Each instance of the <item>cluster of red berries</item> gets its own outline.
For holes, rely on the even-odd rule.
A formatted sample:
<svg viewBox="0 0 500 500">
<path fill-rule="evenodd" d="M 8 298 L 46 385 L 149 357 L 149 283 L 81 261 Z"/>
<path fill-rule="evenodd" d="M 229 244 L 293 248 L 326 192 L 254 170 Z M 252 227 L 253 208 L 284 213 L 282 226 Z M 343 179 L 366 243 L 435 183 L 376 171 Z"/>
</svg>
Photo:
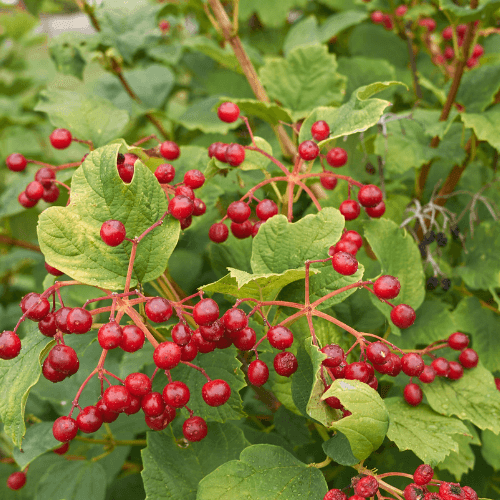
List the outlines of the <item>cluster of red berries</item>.
<svg viewBox="0 0 500 500">
<path fill-rule="evenodd" d="M 403 492 L 405 500 L 478 500 L 478 495 L 472 488 L 467 486 L 461 487 L 458 483 L 440 482 L 439 480 L 433 479 L 434 471 L 430 465 L 423 464 L 418 466 L 413 475 L 414 482 L 407 486 Z M 361 500 L 375 496 L 376 494 L 380 495 L 379 491 L 385 484 L 380 485 L 376 476 L 370 475 L 352 478 L 351 485 L 341 490 L 336 488 L 329 490 L 323 498 L 323 500 Z M 428 486 L 439 487 L 439 491 L 433 492 L 429 491 Z M 345 491 L 353 488 L 353 495 L 348 497 Z M 395 472 L 392 476 L 399 476 Z"/>
<path fill-rule="evenodd" d="M 442 56 L 437 56 L 436 63 L 440 64 L 444 64 L 445 60 L 450 62 L 454 60 L 456 56 L 453 46 L 451 42 L 453 38 L 453 27 L 448 25 L 441 33 L 445 45 Z M 473 68 L 479 64 L 479 60 L 484 54 L 484 49 L 482 45 L 476 44 L 473 48 L 470 56 L 466 63 L 468 68 Z M 455 27 L 455 30 L 458 47 L 462 47 L 467 31 L 467 24 L 461 24 Z"/>
</svg>

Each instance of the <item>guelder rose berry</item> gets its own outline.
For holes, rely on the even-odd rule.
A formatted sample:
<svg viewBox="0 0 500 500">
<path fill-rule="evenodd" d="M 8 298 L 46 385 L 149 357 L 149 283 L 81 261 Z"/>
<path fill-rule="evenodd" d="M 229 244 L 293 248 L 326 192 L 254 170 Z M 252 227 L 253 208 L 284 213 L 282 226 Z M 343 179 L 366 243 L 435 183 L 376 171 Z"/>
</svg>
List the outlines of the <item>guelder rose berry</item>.
<svg viewBox="0 0 500 500">
<path fill-rule="evenodd" d="M 108 220 L 101 225 L 100 235 L 104 243 L 110 246 L 114 247 L 120 245 L 124 240 L 126 236 L 126 231 L 125 227 L 123 223 L 117 220 Z"/>
</svg>

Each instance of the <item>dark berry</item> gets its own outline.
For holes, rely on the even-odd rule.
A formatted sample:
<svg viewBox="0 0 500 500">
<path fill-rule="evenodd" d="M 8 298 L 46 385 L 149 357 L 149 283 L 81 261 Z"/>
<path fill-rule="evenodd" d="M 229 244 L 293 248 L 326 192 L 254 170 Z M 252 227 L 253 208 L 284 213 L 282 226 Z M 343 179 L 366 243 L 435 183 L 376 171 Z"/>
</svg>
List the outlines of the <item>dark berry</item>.
<svg viewBox="0 0 500 500">
<path fill-rule="evenodd" d="M 53 347 L 49 353 L 48 358 L 49 362 L 55 370 L 60 372 L 67 373 L 71 372 L 74 368 L 78 361 L 78 358 L 75 350 L 69 346 L 59 344 Z"/>
<path fill-rule="evenodd" d="M 274 358 L 273 365 L 275 370 L 277 374 L 282 376 L 289 377 L 298 370 L 298 362 L 296 357 L 292 352 L 284 351 L 277 354 Z"/>
<path fill-rule="evenodd" d="M 12 331 L 4 331 L 0 336 L 0 359 L 7 360 L 13 359 L 18 356 L 21 350 L 21 342 L 17 334 Z"/>
<path fill-rule="evenodd" d="M 160 184 L 165 184 L 169 183 L 174 179 L 175 175 L 175 168 L 170 164 L 160 164 L 156 169 L 154 173 L 155 176 L 158 180 Z"/>
<path fill-rule="evenodd" d="M 344 149 L 339 147 L 335 147 L 328 152 L 326 156 L 326 160 L 329 165 L 333 167 L 340 167 L 344 166 L 347 162 L 348 157 L 347 153 Z"/>
<path fill-rule="evenodd" d="M 362 186 L 358 193 L 358 200 L 360 204 L 364 207 L 374 207 L 381 202 L 383 198 L 383 194 L 381 189 L 374 185 L 370 184 Z"/>
<path fill-rule="evenodd" d="M 459 361 L 462 366 L 467 369 L 473 368 L 477 366 L 479 359 L 478 355 L 476 351 L 470 348 L 466 348 L 460 353 L 459 357 Z"/>
<path fill-rule="evenodd" d="M 383 201 L 373 207 L 369 207 L 365 208 L 365 210 L 369 217 L 374 218 L 380 218 L 385 212 L 386 207 L 384 202 Z"/>
<path fill-rule="evenodd" d="M 86 333 L 91 330 L 92 324 L 92 316 L 90 312 L 82 308 L 76 308 L 72 309 L 68 314 L 67 319 L 67 326 L 70 333 L 82 334 Z"/>
<path fill-rule="evenodd" d="M 429 277 L 426 281 L 426 289 L 431 291 L 435 289 L 439 284 L 439 281 L 437 277 Z"/>
<path fill-rule="evenodd" d="M 53 147 L 57 149 L 65 149 L 70 145 L 72 140 L 72 136 L 70 132 L 66 129 L 59 128 L 53 131 L 49 137 L 49 139 Z"/>
<path fill-rule="evenodd" d="M 462 350 L 466 348 L 468 346 L 469 342 L 469 338 L 466 334 L 459 332 L 455 332 L 449 336 L 448 341 L 447 339 L 448 345 L 449 347 L 455 350 Z"/>
<path fill-rule="evenodd" d="M 218 116 L 220 120 L 227 123 L 231 123 L 235 122 L 238 118 L 240 114 L 239 107 L 235 104 L 231 102 L 225 102 L 220 104 L 217 111 Z"/>
<path fill-rule="evenodd" d="M 425 365 L 423 359 L 419 354 L 415 353 L 405 353 L 401 359 L 402 372 L 411 377 L 415 376 L 417 377 L 421 374 L 423 370 Z"/>
<path fill-rule="evenodd" d="M 26 159 L 22 154 L 18 153 L 13 153 L 7 157 L 6 160 L 7 167 L 12 171 L 17 172 L 22 171 L 26 168 L 27 164 L 27 160 Z"/>
<path fill-rule="evenodd" d="M 123 338 L 123 331 L 121 327 L 116 322 L 112 321 L 101 326 L 98 331 L 98 336 L 97 336 L 99 344 L 102 348 L 107 350 L 114 349 L 120 346 Z"/>
<path fill-rule="evenodd" d="M 76 437 L 78 430 L 78 426 L 76 420 L 70 417 L 66 416 L 61 416 L 54 421 L 53 428 L 53 434 L 55 439 L 61 442 L 68 442 L 72 440 Z"/>
<path fill-rule="evenodd" d="M 248 369 L 248 378 L 251 384 L 255 386 L 261 386 L 266 383 L 269 377 L 269 370 L 267 366 L 263 361 L 259 360 L 255 360 L 249 364 Z"/>
<path fill-rule="evenodd" d="M 182 195 L 176 195 L 169 201 L 168 208 L 169 212 L 174 218 L 179 219 L 184 219 L 192 215 L 194 209 L 194 205 L 193 200 L 186 196 Z"/>
<path fill-rule="evenodd" d="M 210 240 L 216 243 L 221 243 L 227 240 L 229 232 L 228 227 L 223 223 L 214 223 L 209 230 L 209 236 Z"/>
<path fill-rule="evenodd" d="M 332 257 L 332 265 L 335 271 L 339 274 L 349 276 L 354 274 L 358 269 L 358 262 L 354 256 L 346 252 L 337 252 Z"/>
<path fill-rule="evenodd" d="M 245 151 L 244 147 L 240 145 L 235 143 L 230 143 L 225 150 L 225 162 L 229 163 L 232 166 L 239 166 L 244 162 L 245 158 Z"/>
<path fill-rule="evenodd" d="M 141 407 L 146 416 L 152 417 L 156 417 L 161 415 L 164 411 L 165 407 L 165 403 L 162 396 L 159 392 L 150 392 L 144 396 L 141 401 Z"/>
<path fill-rule="evenodd" d="M 379 341 L 376 341 L 367 346 L 366 351 L 367 358 L 373 363 L 378 364 L 383 364 L 387 361 L 387 357 L 390 352 L 389 347 L 385 344 Z"/>
<path fill-rule="evenodd" d="M 319 120 L 314 123 L 311 127 L 311 133 L 313 137 L 316 141 L 320 141 L 324 140 L 328 137 L 330 133 L 330 129 L 328 124 L 323 120 Z"/>
<path fill-rule="evenodd" d="M 187 419 L 183 424 L 183 434 L 185 439 L 191 442 L 195 442 L 200 441 L 206 437 L 208 431 L 206 421 L 202 418 L 198 416 L 194 416 Z"/>
<path fill-rule="evenodd" d="M 360 205 L 354 200 L 346 200 L 340 204 L 339 210 L 344 217 L 348 221 L 356 219 L 360 213 Z"/>
<path fill-rule="evenodd" d="M 415 484 L 420 485 L 424 485 L 428 484 L 431 480 L 434 474 L 434 470 L 431 466 L 426 464 L 423 464 L 418 466 L 413 475 Z"/>
<path fill-rule="evenodd" d="M 231 390 L 229 384 L 225 381 L 220 379 L 216 379 L 211 381 L 204 384 L 202 388 L 202 396 L 204 400 L 209 406 L 216 407 L 220 406 L 226 403 L 229 398 L 231 394 Z"/>
<path fill-rule="evenodd" d="M 414 309 L 410 306 L 406 304 L 399 304 L 392 309 L 390 315 L 392 321 L 394 325 L 402 329 L 408 328 L 415 322 L 416 316 Z"/>
<path fill-rule="evenodd" d="M 447 278 L 445 278 L 441 280 L 441 286 L 444 291 L 448 291 L 451 286 L 451 280 Z"/>
<path fill-rule="evenodd" d="M 180 157 L 180 151 L 179 147 L 175 142 L 171 141 L 164 141 L 160 146 L 160 153 L 165 159 L 170 160 L 174 160 Z"/>
<path fill-rule="evenodd" d="M 86 406 L 78 415 L 76 420 L 78 427 L 82 432 L 87 433 L 92 433 L 97 431 L 102 426 L 103 420 L 101 412 L 94 406 Z"/>
<path fill-rule="evenodd" d="M 319 148 L 315 142 L 310 140 L 307 140 L 298 145 L 298 152 L 300 156 L 303 160 L 308 161 L 314 160 L 318 156 L 320 151 Z"/>
<path fill-rule="evenodd" d="M 278 214 L 278 207 L 274 201 L 268 199 L 264 199 L 258 203 L 256 207 L 256 215 L 261 221 L 265 221 L 274 216 Z"/>
<path fill-rule="evenodd" d="M 126 236 L 126 231 L 125 227 L 123 223 L 117 220 L 108 220 L 101 225 L 100 235 L 103 241 L 106 245 L 114 247 L 120 245 L 124 240 Z"/>
<path fill-rule="evenodd" d="M 234 236 L 239 239 L 244 239 L 252 235 L 253 226 L 251 222 L 248 220 L 242 223 L 238 223 L 232 222 L 231 225 L 231 231 Z"/>
<path fill-rule="evenodd" d="M 235 201 L 230 204 L 227 210 L 227 215 L 233 222 L 240 223 L 247 221 L 251 214 L 251 210 L 248 204 L 242 201 Z"/>
<path fill-rule="evenodd" d="M 123 336 L 120 345 L 121 349 L 127 352 L 135 352 L 143 347 L 145 339 L 145 334 L 140 328 L 135 325 L 127 325 L 122 328 Z"/>
<path fill-rule="evenodd" d="M 175 381 L 168 384 L 164 387 L 162 395 L 164 400 L 166 404 L 174 408 L 180 408 L 186 405 L 190 398 L 190 391 L 188 387 L 185 383 L 179 381 Z"/>
<path fill-rule="evenodd" d="M 123 412 L 130 404 L 131 400 L 131 396 L 126 387 L 119 385 L 114 385 L 107 388 L 104 392 L 103 396 L 103 400 L 109 410 L 119 413 Z"/>
</svg>

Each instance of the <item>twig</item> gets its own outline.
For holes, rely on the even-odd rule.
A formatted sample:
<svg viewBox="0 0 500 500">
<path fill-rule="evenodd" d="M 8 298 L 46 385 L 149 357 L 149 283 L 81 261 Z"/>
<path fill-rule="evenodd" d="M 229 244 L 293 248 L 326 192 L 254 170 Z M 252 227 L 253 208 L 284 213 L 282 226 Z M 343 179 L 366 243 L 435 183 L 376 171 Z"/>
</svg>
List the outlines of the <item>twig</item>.
<svg viewBox="0 0 500 500">
<path fill-rule="evenodd" d="M 41 251 L 39 246 L 25 241 L 12 238 L 7 236 L 1 235 L 0 236 L 0 244 L 4 244 L 8 245 L 21 247 L 24 248 L 38 252 L 42 252 Z"/>
</svg>

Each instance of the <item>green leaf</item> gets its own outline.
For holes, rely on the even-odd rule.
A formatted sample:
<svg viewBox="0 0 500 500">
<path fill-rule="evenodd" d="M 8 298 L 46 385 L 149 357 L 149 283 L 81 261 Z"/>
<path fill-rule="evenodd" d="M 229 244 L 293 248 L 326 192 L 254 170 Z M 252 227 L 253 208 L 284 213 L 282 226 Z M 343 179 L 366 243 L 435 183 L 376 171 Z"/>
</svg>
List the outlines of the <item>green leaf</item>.
<svg viewBox="0 0 500 500">
<path fill-rule="evenodd" d="M 479 299 L 475 297 L 463 298 L 453 313 L 453 319 L 455 326 L 454 332 L 458 330 L 470 334 L 473 340 L 474 349 L 477 351 L 483 365 L 490 371 L 500 371 L 500 360 L 497 354 L 500 350 L 500 339 L 497 332 L 500 330 L 500 319 L 499 315 L 492 311 L 481 306 Z"/>
<path fill-rule="evenodd" d="M 401 290 L 399 294 L 392 302 L 397 305 L 403 303 L 418 309 L 422 303 L 425 295 L 424 280 L 421 257 L 417 246 L 410 234 L 399 228 L 397 224 L 388 219 L 370 220 L 365 229 L 365 236 L 382 267 L 382 273 L 397 277 L 401 285 Z M 391 307 L 377 299 L 374 295 L 370 294 L 371 302 L 389 319 Z M 398 330 L 391 324 L 391 331 L 397 334 Z"/>
<path fill-rule="evenodd" d="M 481 434 L 482 442 L 481 452 L 483 457 L 487 463 L 491 465 L 495 470 L 500 470 L 500 435 L 495 435 L 492 431 L 488 430 L 483 430 Z"/>
<path fill-rule="evenodd" d="M 322 400 L 332 396 L 337 397 L 352 414 L 335 422 L 332 427 L 343 433 L 349 441 L 354 456 L 359 460 L 363 460 L 380 447 L 387 433 L 389 425 L 389 414 L 382 399 L 377 392 L 367 385 L 356 380 L 337 379 L 323 395 Z"/>
<path fill-rule="evenodd" d="M 250 446 L 244 449 L 240 456 L 240 460 L 233 460 L 224 464 L 200 481 L 198 488 L 197 500 L 244 500 L 249 498 L 263 500 L 293 500 L 299 498 L 306 500 L 316 500 L 325 495 L 328 489 L 326 482 L 320 470 L 314 467 L 310 467 L 298 460 L 288 452 L 277 446 L 260 444 Z"/>
<path fill-rule="evenodd" d="M 351 466 L 356 464 L 360 461 L 353 455 L 349 441 L 346 436 L 339 431 L 337 431 L 335 435 L 330 439 L 322 444 L 323 449 L 326 455 L 333 459 L 338 464 L 346 466 Z"/>
<path fill-rule="evenodd" d="M 384 400 L 390 417 L 390 423 L 387 435 L 398 447 L 400 451 L 409 450 L 413 451 L 423 462 L 434 466 L 451 453 L 459 451 L 459 446 L 455 439 L 456 435 L 468 435 L 468 429 L 460 420 L 440 415 L 434 411 L 427 405 L 421 404 L 417 407 L 412 407 L 399 398 L 388 398 Z"/>
<path fill-rule="evenodd" d="M 38 486 L 36 496 L 37 500 L 104 500 L 106 493 L 106 474 L 104 469 L 99 462 L 79 461 L 65 461 L 61 463 L 57 463 L 50 467 L 42 478 Z"/>
<path fill-rule="evenodd" d="M 37 24 L 38 20 L 28 12 L 21 10 L 17 10 L 9 12 L 3 12 L 3 14 L 0 18 L 0 26 L 2 29 L 2 37 L 11 38 L 15 40 L 19 40 L 26 34 L 30 32 Z"/>
<path fill-rule="evenodd" d="M 274 58 L 267 60 L 266 64 L 259 70 L 259 75 L 264 86 L 271 97 L 279 101 L 283 106 L 292 110 L 292 115 L 295 120 L 306 117 L 312 107 L 337 103 L 341 102 L 345 93 L 346 78 L 337 73 L 336 55 L 328 53 L 327 47 L 323 45 L 313 45 L 305 47 L 298 47 L 290 51 L 286 58 Z"/>
<path fill-rule="evenodd" d="M 326 42 L 343 31 L 351 27 L 359 24 L 366 19 L 367 19 L 368 15 L 366 11 L 349 10 L 335 14 L 328 17 L 319 29 L 319 38 L 321 42 Z M 351 77 L 349 74 L 349 80 Z M 342 75 L 344 74 L 341 70 Z"/>
<path fill-rule="evenodd" d="M 266 167 L 269 165 L 270 161 L 267 157 L 259 152 L 246 150 L 245 153 L 245 159 L 238 168 L 243 171 L 254 170 L 266 170 Z M 255 144 L 261 149 L 267 153 L 272 156 L 273 154 L 272 146 L 264 139 L 260 137 L 254 137 Z M 216 159 L 216 163 L 220 163 L 227 168 L 227 164 L 223 164 Z"/>
<path fill-rule="evenodd" d="M 290 111 L 274 103 L 263 102 L 253 99 L 235 98 L 231 98 L 231 102 L 237 104 L 240 109 L 241 114 L 245 116 L 254 116 L 272 125 L 278 125 L 280 121 L 288 123 L 293 121 Z M 228 99 L 221 97 L 219 102 L 226 102 Z"/>
<path fill-rule="evenodd" d="M 479 113 L 462 113 L 461 118 L 466 127 L 469 127 L 473 129 L 478 139 L 489 143 L 498 150 L 500 150 L 500 104 L 497 104 L 486 111 Z"/>
<path fill-rule="evenodd" d="M 47 113 L 50 121 L 54 127 L 65 128 L 69 129 L 74 136 L 80 139 L 92 141 L 95 147 L 102 146 L 120 135 L 129 122 L 128 112 L 117 109 L 110 101 L 96 97 L 91 97 L 71 91 L 50 89 L 41 92 L 39 101 L 34 110 Z"/>
<path fill-rule="evenodd" d="M 239 5 L 239 18 L 242 20 L 247 20 L 253 13 L 257 13 L 260 21 L 265 25 L 271 27 L 278 27 L 285 23 L 289 11 L 294 7 L 304 7 L 308 0 L 270 0 L 263 2 L 260 0 L 247 0 Z"/>
<path fill-rule="evenodd" d="M 37 382 L 41 373 L 41 361 L 48 349 L 48 344 L 55 342 L 40 335 L 37 326 L 33 325 L 30 329 L 27 336 L 23 338 L 21 352 L 17 357 L 11 360 L 0 360 L 0 387 L 2 387 L 2 398 L 0 398 L 0 416 L 4 426 L 4 431 L 12 440 L 17 447 L 21 446 L 26 429 L 24 418 L 26 403 L 30 390 Z"/>
<path fill-rule="evenodd" d="M 370 99 L 371 96 L 394 85 L 405 85 L 400 82 L 377 82 L 360 88 L 353 92 L 348 102 L 338 108 L 328 107 L 320 107 L 313 110 L 304 122 L 301 128 L 299 136 L 299 142 L 312 138 L 311 131 L 311 127 L 314 122 L 318 120 L 324 120 L 330 125 L 330 134 L 329 138 L 319 143 L 320 147 L 329 146 L 336 138 L 364 131 L 378 122 L 384 111 L 391 103 L 388 101 L 376 98 Z"/>
<path fill-rule="evenodd" d="M 337 209 L 328 207 L 323 209 L 316 215 L 308 215 L 295 223 L 289 223 L 285 215 L 276 215 L 263 224 L 253 241 L 251 263 L 253 272 L 257 274 L 282 273 L 290 269 L 302 269 L 306 260 L 312 260 L 326 257 L 328 248 L 339 240 L 344 226 L 344 218 Z"/>
<path fill-rule="evenodd" d="M 320 34 L 316 17 L 314 16 L 309 16 L 293 24 L 291 28 L 286 35 L 283 46 L 283 52 L 286 58 L 290 52 L 297 47 L 311 45 L 316 45 L 326 40 L 320 40 Z"/>
<path fill-rule="evenodd" d="M 158 61 L 166 63 L 174 66 L 178 64 L 180 60 L 183 53 L 183 45 L 178 42 L 174 42 L 167 45 L 161 45 L 149 48 L 147 48 L 147 54 L 152 58 Z"/>
<path fill-rule="evenodd" d="M 305 270 L 301 269 L 286 271 L 280 274 L 251 274 L 232 268 L 227 268 L 230 272 L 225 277 L 214 283 L 203 286 L 200 289 L 210 293 L 222 293 L 237 298 L 253 298 L 267 301 L 274 300 L 283 287 L 294 281 L 300 281 L 303 287 L 303 281 L 305 277 Z M 310 270 L 314 273 L 319 272 L 316 270 Z"/>
<path fill-rule="evenodd" d="M 136 161 L 134 177 L 130 184 L 122 183 L 115 164 L 119 145 L 110 145 L 92 151 L 73 176 L 71 202 L 67 207 L 50 207 L 40 216 L 38 228 L 39 243 L 48 263 L 82 283 L 114 289 L 124 289 L 132 243 L 126 242 L 116 247 L 109 247 L 100 239 L 100 229 L 103 222 L 112 219 L 121 220 L 125 225 L 128 236 L 132 238 L 141 234 L 159 219 L 167 210 L 167 202 L 164 193 L 153 174 L 140 161 Z M 139 283 L 153 280 L 164 271 L 179 237 L 179 222 L 168 215 L 162 224 L 145 237 L 138 246 L 131 283 L 132 288 Z"/>
<path fill-rule="evenodd" d="M 500 88 L 500 63 L 495 65 L 484 65 L 477 68 L 473 71 L 467 72 L 463 75 L 456 99 L 456 102 L 464 106 L 466 113 L 481 113 L 494 101 L 494 97 Z M 449 85 L 447 85 L 445 90 L 449 90 Z"/>
<path fill-rule="evenodd" d="M 486 0 L 481 2 L 481 4 L 474 9 L 471 9 L 469 5 L 463 6 L 457 5 L 451 0 L 439 0 L 440 9 L 449 14 L 453 20 L 463 23 L 486 18 L 500 8 L 500 0 Z"/>
<path fill-rule="evenodd" d="M 283 405 L 281 405 L 274 415 L 273 423 L 277 432 L 286 439 L 294 446 L 301 446 L 311 442 L 311 434 L 308 428 L 308 422 L 305 418 L 294 413 L 289 410 Z"/>
<path fill-rule="evenodd" d="M 179 446 L 170 426 L 163 432 L 147 432 L 147 447 L 141 451 L 144 469 L 141 474 L 148 499 L 155 500 L 171 499 L 180 500 L 195 500 L 199 481 L 229 460 L 234 460 L 238 458 L 240 453 L 250 444 L 245 438 L 242 430 L 229 423 L 223 424 L 208 422 L 208 436 L 200 442 L 191 443 L 187 448 Z"/>
<path fill-rule="evenodd" d="M 461 419 L 468 420 L 481 429 L 489 429 L 497 435 L 500 431 L 500 392 L 496 387 L 493 376 L 480 362 L 476 368 L 465 370 L 462 378 L 456 381 L 445 380 L 439 377 L 431 384 L 424 384 L 423 390 L 431 407 L 437 412 L 448 416 L 455 415 Z"/>
<path fill-rule="evenodd" d="M 40 422 L 29 427 L 26 432 L 22 446 L 22 450 L 15 448 L 13 451 L 13 457 L 17 464 L 22 470 L 35 459 L 47 451 L 58 447 L 62 444 L 54 438 L 52 430 L 53 426 L 53 422 Z"/>
</svg>

